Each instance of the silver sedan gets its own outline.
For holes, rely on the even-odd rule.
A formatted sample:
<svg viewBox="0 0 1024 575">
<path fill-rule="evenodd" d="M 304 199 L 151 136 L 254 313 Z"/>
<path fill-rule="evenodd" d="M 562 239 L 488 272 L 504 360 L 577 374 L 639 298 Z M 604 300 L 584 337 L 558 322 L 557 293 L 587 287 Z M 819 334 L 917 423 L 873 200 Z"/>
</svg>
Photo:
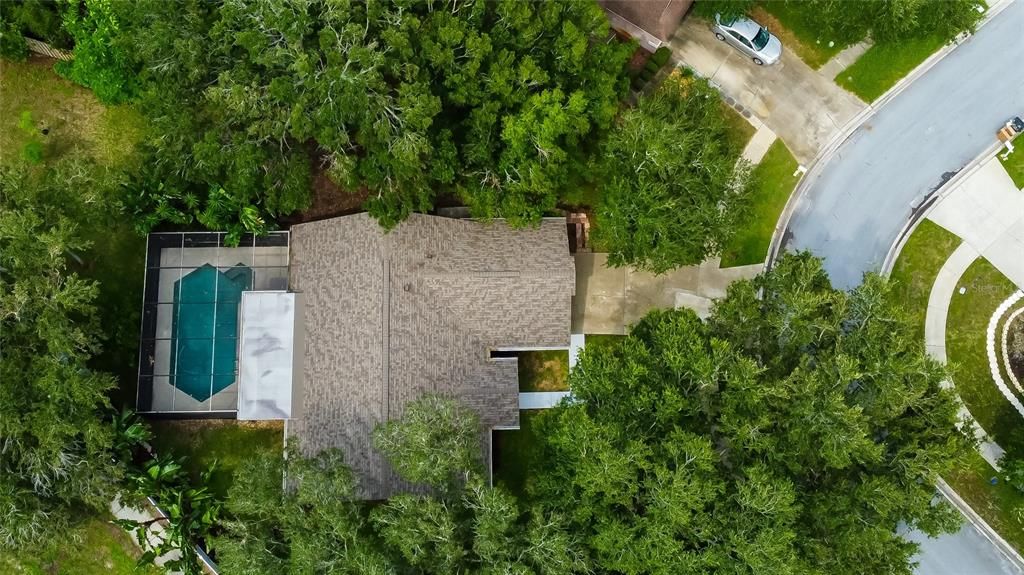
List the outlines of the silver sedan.
<svg viewBox="0 0 1024 575">
<path fill-rule="evenodd" d="M 764 26 L 746 17 L 739 17 L 731 20 L 722 18 L 716 14 L 714 32 L 717 38 L 730 44 L 751 58 L 756 65 L 770 65 L 775 63 L 780 59 L 782 52 L 782 45 L 778 38 L 770 33 Z"/>
</svg>

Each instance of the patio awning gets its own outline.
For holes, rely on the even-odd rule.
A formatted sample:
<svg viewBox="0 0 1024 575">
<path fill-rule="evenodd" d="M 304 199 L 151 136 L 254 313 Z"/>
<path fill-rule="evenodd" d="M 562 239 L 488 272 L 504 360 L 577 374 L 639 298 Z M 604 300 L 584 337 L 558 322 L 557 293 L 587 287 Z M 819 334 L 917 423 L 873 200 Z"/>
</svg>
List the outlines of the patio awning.
<svg viewBox="0 0 1024 575">
<path fill-rule="evenodd" d="M 300 294 L 277 291 L 251 291 L 242 293 L 239 315 L 239 387 L 237 416 L 238 420 L 278 420 L 298 417 L 302 406 L 301 395 L 301 356 L 303 352 L 302 305 Z"/>
</svg>

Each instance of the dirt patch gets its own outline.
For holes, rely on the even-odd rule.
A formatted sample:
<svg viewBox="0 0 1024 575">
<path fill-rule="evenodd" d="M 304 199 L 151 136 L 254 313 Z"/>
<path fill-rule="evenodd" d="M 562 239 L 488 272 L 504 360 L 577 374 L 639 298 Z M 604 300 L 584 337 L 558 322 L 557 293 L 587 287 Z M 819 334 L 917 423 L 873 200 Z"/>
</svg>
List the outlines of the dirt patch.
<svg viewBox="0 0 1024 575">
<path fill-rule="evenodd" d="M 519 373 L 520 391 L 535 392 L 566 391 L 569 389 L 568 382 L 568 352 L 563 350 L 524 352 L 519 354 Z"/>
<path fill-rule="evenodd" d="M 323 154 L 314 153 L 313 164 L 311 205 L 308 209 L 282 218 L 282 223 L 290 225 L 357 213 L 365 211 L 363 207 L 366 200 L 370 197 L 371 193 L 365 186 L 353 191 L 344 189 L 332 181 L 326 174 Z"/>
</svg>

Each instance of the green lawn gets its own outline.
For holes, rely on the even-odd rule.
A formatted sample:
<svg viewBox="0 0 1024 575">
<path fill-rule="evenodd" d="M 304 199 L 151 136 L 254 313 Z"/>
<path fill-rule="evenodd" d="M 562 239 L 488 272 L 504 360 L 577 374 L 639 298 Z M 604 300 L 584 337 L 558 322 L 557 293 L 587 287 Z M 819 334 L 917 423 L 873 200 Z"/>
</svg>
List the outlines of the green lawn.
<svg viewBox="0 0 1024 575">
<path fill-rule="evenodd" d="M 47 130 L 47 135 L 40 135 L 43 145 L 43 161 L 48 163 L 65 155 L 76 153 L 85 154 L 105 166 L 122 167 L 135 160 L 135 147 L 144 132 L 144 120 L 133 108 L 126 106 L 105 107 L 97 101 L 90 91 L 58 76 L 53 70 L 53 60 L 36 55 L 25 62 L 0 61 L 0 85 L 2 92 L 0 99 L 0 162 L 10 164 L 20 159 L 22 149 L 32 136 L 18 126 L 24 112 L 29 112 L 37 130 Z"/>
<path fill-rule="evenodd" d="M 1002 302 L 1016 290 L 1015 286 L 984 258 L 978 258 L 965 273 L 957 286 L 966 288 L 966 294 L 954 293 L 949 310 L 946 335 L 947 357 L 953 368 L 953 381 L 959 395 L 968 409 L 984 430 L 990 434 L 996 442 L 1005 447 L 1020 443 L 1019 437 L 1024 431 L 1024 420 L 999 391 L 992 379 L 986 352 L 986 331 L 991 315 Z"/>
<path fill-rule="evenodd" d="M 84 524 L 68 533 L 67 537 L 44 548 L 23 549 L 15 553 L 0 553 L 0 572 L 8 574 L 43 575 L 155 575 L 164 572 L 155 566 L 146 566 L 139 570 L 135 569 L 140 552 L 126 532 L 104 519 L 89 519 Z"/>
<path fill-rule="evenodd" d="M 169 420 L 151 422 L 154 435 L 152 442 L 154 450 L 159 454 L 169 451 L 175 455 L 187 457 L 186 467 L 194 479 L 214 461 L 218 462 L 218 471 L 213 478 L 212 486 L 216 492 L 225 495 L 231 484 L 234 470 L 260 450 L 283 451 L 283 426 L 278 422 L 244 422 L 229 420 Z"/>
<path fill-rule="evenodd" d="M 568 350 L 546 350 L 544 351 L 532 351 L 519 353 L 518 365 L 519 383 L 519 391 L 527 392 L 565 391 L 569 390 L 568 377 L 569 368 L 568 363 Z"/>
<path fill-rule="evenodd" d="M 824 36 L 812 5 L 802 2 L 785 2 L 781 0 L 772 0 L 759 3 L 750 13 L 753 19 L 765 26 L 782 42 L 784 49 L 789 49 L 813 69 L 819 69 L 833 57 L 848 46 L 844 43 L 834 42 L 830 47 L 829 42 L 834 40 Z"/>
<path fill-rule="evenodd" d="M 866 102 L 872 102 L 881 96 L 890 88 L 945 44 L 941 38 L 932 36 L 923 38 L 907 38 L 898 43 L 883 43 L 874 45 L 870 48 L 849 67 L 839 73 L 835 79 L 837 84 L 855 94 Z"/>
<path fill-rule="evenodd" d="M 902 249 L 890 275 L 890 282 L 894 284 L 893 289 L 897 299 L 905 303 L 904 309 L 913 316 L 919 335 L 923 338 L 927 305 L 932 286 L 939 271 L 951 254 L 961 243 L 960 238 L 926 218 L 917 227 Z"/>
<path fill-rule="evenodd" d="M 781 139 L 777 139 L 771 146 L 763 159 L 754 169 L 752 175 L 754 186 L 749 215 L 743 222 L 743 226 L 723 252 L 721 267 L 728 267 L 759 263 L 765 260 L 773 232 L 783 209 L 799 178 L 793 175 L 797 168 L 798 163 Z"/>
<path fill-rule="evenodd" d="M 1000 161 L 1008 173 L 1018 189 L 1024 190 L 1024 153 L 1021 149 L 1024 144 L 1024 138 L 1020 138 L 1021 142 L 1017 144 L 1017 149 L 1004 160 L 1000 152 Z"/>
<path fill-rule="evenodd" d="M 499 430 L 494 432 L 494 480 L 497 485 L 502 485 L 512 493 L 521 496 L 525 493 L 527 480 L 536 438 L 534 434 L 534 419 L 540 414 L 542 410 L 522 410 L 520 414 L 520 430 Z"/>
<path fill-rule="evenodd" d="M 974 454 L 966 465 L 961 469 L 944 477 L 947 482 L 970 506 L 977 513 L 1010 544 L 1019 551 L 1024 551 L 1024 521 L 1015 511 L 1024 508 L 1024 495 L 1003 481 L 1001 477 L 995 486 L 990 483 L 991 478 L 998 477 L 998 472 L 993 468 L 978 454 Z"/>
</svg>

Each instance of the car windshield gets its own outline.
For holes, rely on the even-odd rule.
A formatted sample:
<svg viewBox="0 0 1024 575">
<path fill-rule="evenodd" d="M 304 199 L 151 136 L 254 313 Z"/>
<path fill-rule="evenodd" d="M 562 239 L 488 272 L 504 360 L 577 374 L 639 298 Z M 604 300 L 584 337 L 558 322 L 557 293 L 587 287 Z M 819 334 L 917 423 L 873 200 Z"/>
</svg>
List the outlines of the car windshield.
<svg viewBox="0 0 1024 575">
<path fill-rule="evenodd" d="M 756 50 L 760 50 L 764 48 L 767 44 L 769 40 L 770 35 L 766 28 L 761 27 L 753 39 L 752 42 Z"/>
</svg>

